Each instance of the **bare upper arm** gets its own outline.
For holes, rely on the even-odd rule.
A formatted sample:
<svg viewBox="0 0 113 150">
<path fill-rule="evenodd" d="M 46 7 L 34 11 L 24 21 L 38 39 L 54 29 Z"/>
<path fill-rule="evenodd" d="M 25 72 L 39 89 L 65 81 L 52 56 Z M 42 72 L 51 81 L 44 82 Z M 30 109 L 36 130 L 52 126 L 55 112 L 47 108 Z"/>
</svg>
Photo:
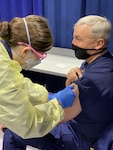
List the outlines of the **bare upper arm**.
<svg viewBox="0 0 113 150">
<path fill-rule="evenodd" d="M 63 122 L 66 121 L 70 120 L 77 116 L 82 110 L 81 104 L 80 103 L 79 94 L 79 90 L 77 85 L 75 83 L 74 86 L 75 87 L 74 90 L 76 94 L 76 97 L 74 102 L 72 106 L 73 107 L 66 108 L 64 109 L 65 115 Z"/>
</svg>

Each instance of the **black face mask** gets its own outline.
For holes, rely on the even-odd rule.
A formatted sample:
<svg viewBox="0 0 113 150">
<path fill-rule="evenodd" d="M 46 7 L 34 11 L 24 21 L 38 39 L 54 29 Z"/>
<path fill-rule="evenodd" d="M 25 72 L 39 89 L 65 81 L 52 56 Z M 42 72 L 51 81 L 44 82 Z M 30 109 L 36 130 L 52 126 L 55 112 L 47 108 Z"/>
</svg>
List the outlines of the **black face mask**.
<svg viewBox="0 0 113 150">
<path fill-rule="evenodd" d="M 100 51 L 97 53 L 90 55 L 87 53 L 87 50 L 97 50 L 93 48 L 91 49 L 86 49 L 75 46 L 77 45 L 72 44 L 72 50 L 76 51 L 75 52 L 75 56 L 79 59 L 86 59 L 93 55 L 95 55 L 102 52 L 102 51 L 108 49 L 106 48 L 102 48 L 101 51 Z"/>
</svg>

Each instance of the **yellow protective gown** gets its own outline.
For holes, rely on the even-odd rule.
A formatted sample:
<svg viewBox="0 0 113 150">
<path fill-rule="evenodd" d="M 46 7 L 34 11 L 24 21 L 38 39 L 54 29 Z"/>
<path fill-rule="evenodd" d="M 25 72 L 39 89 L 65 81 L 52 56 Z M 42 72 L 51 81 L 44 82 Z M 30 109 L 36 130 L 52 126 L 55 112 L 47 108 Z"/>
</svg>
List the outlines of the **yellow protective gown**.
<svg viewBox="0 0 113 150">
<path fill-rule="evenodd" d="M 45 135 L 55 127 L 59 122 L 63 120 L 64 116 L 64 112 L 62 108 L 58 103 L 59 102 L 55 99 L 50 101 L 48 101 L 48 93 L 46 89 L 42 86 L 38 84 L 33 83 L 30 79 L 26 78 L 21 74 L 20 75 L 21 69 L 21 67 L 18 62 L 15 61 L 11 59 L 7 51 L 0 41 L 0 123 L 5 125 L 10 129 L 23 138 L 41 137 Z"/>
</svg>

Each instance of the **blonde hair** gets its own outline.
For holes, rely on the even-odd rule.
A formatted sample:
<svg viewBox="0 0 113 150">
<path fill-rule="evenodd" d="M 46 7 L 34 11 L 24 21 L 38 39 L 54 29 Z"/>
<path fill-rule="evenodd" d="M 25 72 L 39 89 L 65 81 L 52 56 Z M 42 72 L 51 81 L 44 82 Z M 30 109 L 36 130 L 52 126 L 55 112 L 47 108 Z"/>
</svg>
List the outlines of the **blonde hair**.
<svg viewBox="0 0 113 150">
<path fill-rule="evenodd" d="M 82 24 L 86 24 L 90 26 L 91 28 L 92 26 L 92 35 L 97 38 L 102 38 L 104 39 L 106 43 L 108 43 L 110 39 L 112 30 L 111 24 L 109 20 L 107 18 L 95 15 L 88 15 L 90 16 L 86 16 L 81 18 L 77 21 L 78 22 L 74 24 L 76 25 L 74 26 Z"/>
<path fill-rule="evenodd" d="M 39 51 L 47 51 L 52 48 L 53 44 L 53 37 L 49 26 L 47 20 L 43 17 L 36 15 L 29 15 L 25 17 L 27 24 L 29 32 L 31 44 L 31 46 L 35 49 Z M 10 46 L 14 46 L 18 45 L 17 43 L 21 41 L 21 42 L 25 42 L 25 43 L 29 44 L 28 41 L 27 35 L 23 18 L 15 17 L 9 23 L 6 21 L 5 21 L 0 24 L 0 35 Z"/>
</svg>

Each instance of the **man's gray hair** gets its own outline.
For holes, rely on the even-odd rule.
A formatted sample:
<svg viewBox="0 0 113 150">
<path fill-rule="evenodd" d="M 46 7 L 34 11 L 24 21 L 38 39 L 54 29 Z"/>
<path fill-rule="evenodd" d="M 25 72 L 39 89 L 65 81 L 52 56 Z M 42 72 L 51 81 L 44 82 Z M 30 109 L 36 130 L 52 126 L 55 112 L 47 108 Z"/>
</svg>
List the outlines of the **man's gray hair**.
<svg viewBox="0 0 113 150">
<path fill-rule="evenodd" d="M 107 44 L 108 42 L 109 44 L 110 36 L 111 38 L 112 27 L 111 23 L 107 18 L 96 15 L 90 15 L 83 17 L 78 20 L 75 24 L 75 26 L 78 25 L 82 24 L 86 24 L 92 27 L 92 34 L 94 37 L 95 38 L 103 38 Z"/>
</svg>

